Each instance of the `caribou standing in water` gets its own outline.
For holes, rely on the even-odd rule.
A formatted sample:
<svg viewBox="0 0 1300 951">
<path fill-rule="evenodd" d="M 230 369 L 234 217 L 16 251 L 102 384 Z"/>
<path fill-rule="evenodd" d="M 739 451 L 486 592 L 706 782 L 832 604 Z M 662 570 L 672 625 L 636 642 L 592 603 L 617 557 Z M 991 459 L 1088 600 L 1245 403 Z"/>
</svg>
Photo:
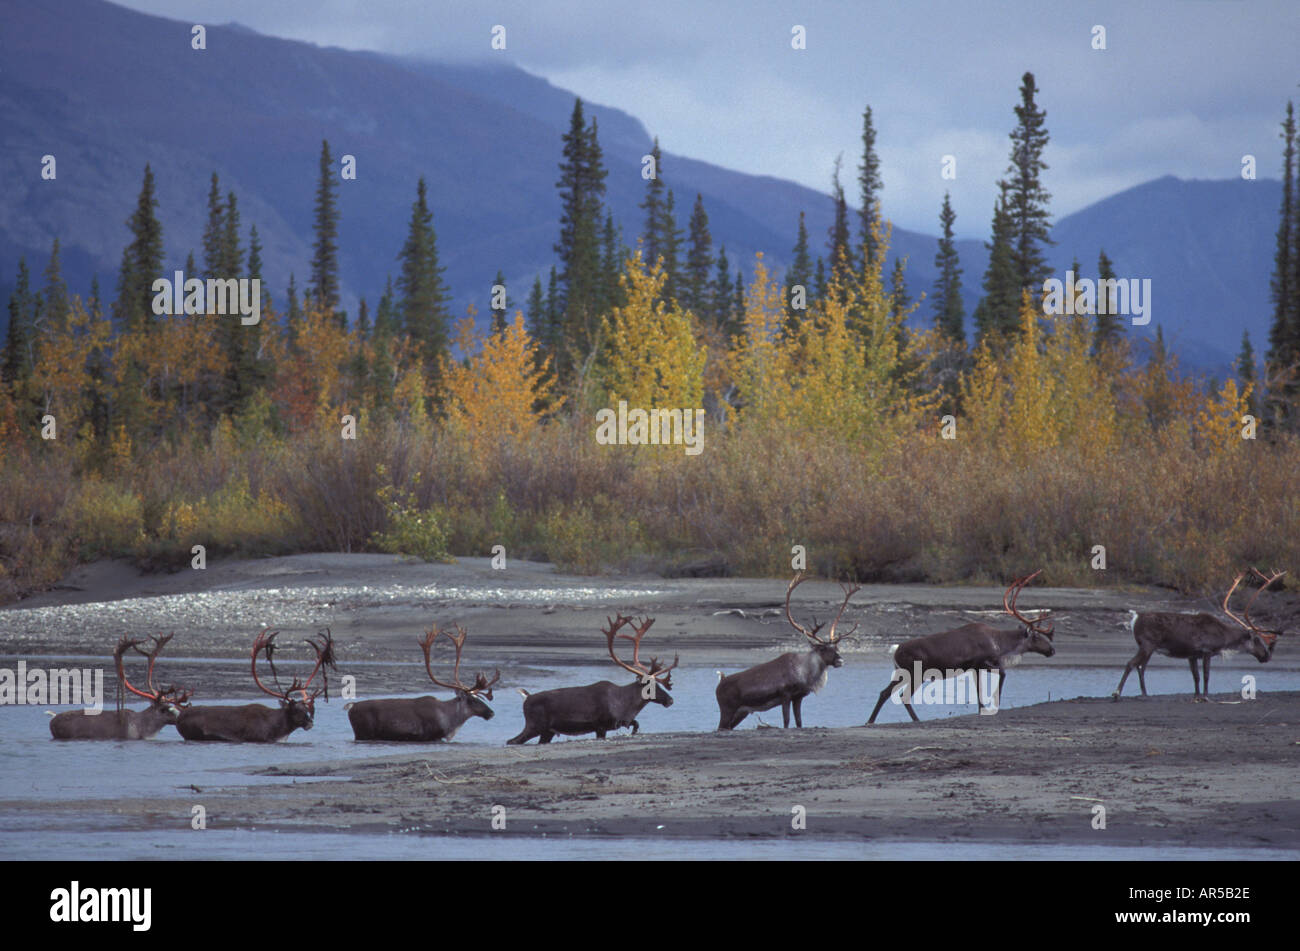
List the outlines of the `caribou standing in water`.
<svg viewBox="0 0 1300 951">
<path fill-rule="evenodd" d="M 327 629 L 317 639 L 304 640 L 316 653 L 316 664 L 305 683 L 294 679 L 287 689 L 280 684 L 273 660 L 275 632 L 264 632 L 256 638 L 252 651 L 252 673 L 254 681 L 261 690 L 281 701 L 277 710 L 258 703 L 236 706 L 208 706 L 192 707 L 182 712 L 176 724 L 178 732 L 187 740 L 202 741 L 271 743 L 280 740 L 299 728 L 310 730 L 313 724 L 315 698 L 323 692 L 328 700 L 328 671 L 336 667 L 331 636 Z M 257 667 L 258 656 L 264 653 L 277 689 L 269 689 L 258 676 Z M 322 672 L 322 684 L 309 694 L 308 689 L 318 672 Z"/>
<path fill-rule="evenodd" d="M 428 677 L 436 685 L 454 691 L 453 700 L 443 701 L 431 696 L 369 700 L 348 704 L 346 708 L 356 741 L 389 741 L 432 742 L 452 739 L 460 727 L 474 715 L 489 721 L 495 713 L 479 696 L 493 699 L 492 687 L 501 679 L 498 669 L 490 681 L 483 672 L 479 672 L 472 687 L 462 683 L 459 677 L 462 650 L 467 634 L 459 625 L 455 625 L 458 635 L 435 627 L 419 640 Z M 430 651 L 438 635 L 445 635 L 455 647 L 455 665 L 450 683 L 439 680 L 432 671 Z"/>
<path fill-rule="evenodd" d="M 518 735 L 508 740 L 507 744 L 522 744 L 536 736 L 541 744 L 550 743 L 556 734 L 579 735 L 593 732 L 602 740 L 609 731 L 628 726 L 636 733 L 640 727 L 636 717 L 649 702 L 671 707 L 671 670 L 679 664 L 676 656 L 672 664 L 661 666 L 657 658 L 652 658 L 648 668 L 638 659 L 641 640 L 655 620 L 648 617 L 638 626 L 631 617 L 619 615 L 614 619 L 607 618 L 608 625 L 604 630 L 611 658 L 620 667 L 635 675 L 637 679 L 629 684 L 619 685 L 606 681 L 579 687 L 560 688 L 531 694 L 521 688 L 525 726 Z M 618 658 L 615 650 L 615 638 L 631 641 L 633 650 L 631 663 Z M 619 633 L 625 625 L 631 625 L 636 634 Z"/>
<path fill-rule="evenodd" d="M 844 600 L 824 640 L 817 635 L 823 625 L 817 623 L 810 629 L 798 624 L 791 615 L 790 598 L 794 589 L 805 579 L 801 572 L 789 584 L 785 601 L 785 615 L 790 625 L 808 640 L 811 648 L 805 652 L 790 652 L 746 670 L 720 678 L 715 693 L 720 711 L 719 730 L 733 730 L 751 713 L 764 711 L 781 705 L 784 727 L 788 729 L 792 707 L 797 728 L 801 728 L 801 706 L 803 698 L 822 689 L 827 681 L 829 667 L 842 667 L 843 662 L 837 643 L 857 630 L 857 625 L 847 632 L 837 635 L 836 628 L 852 596 L 860 588 L 842 585 Z"/>
<path fill-rule="evenodd" d="M 150 706 L 141 711 L 122 709 L 120 691 L 118 707 L 112 714 L 103 711 L 92 713 L 82 710 L 67 711 L 56 715 L 51 713 L 50 728 L 53 738 L 63 740 L 135 740 L 152 738 L 166 725 L 176 723 L 189 698 L 189 693 L 173 686 L 156 687 L 153 682 L 155 662 L 160 652 L 174 634 L 150 638 L 154 647 L 147 652 L 140 649 L 141 641 L 124 636 L 113 651 L 119 687 L 150 701 Z M 146 690 L 139 689 L 130 683 L 125 673 L 124 653 L 130 648 L 148 659 Z"/>
<path fill-rule="evenodd" d="M 873 724 L 884 703 L 892 693 L 902 690 L 902 702 L 914 723 L 920 721 L 911 704 L 911 696 L 920 684 L 916 682 L 918 670 L 923 679 L 956 677 L 970 670 L 974 675 L 977 706 L 982 713 L 985 708 L 980 687 L 979 672 L 997 670 L 999 674 L 997 689 L 991 708 L 994 712 L 1000 703 L 1007 665 L 1019 663 L 1021 655 L 1030 652 L 1049 657 L 1054 655 L 1053 626 L 1041 616 L 1031 620 L 1017 610 L 1016 601 L 1022 589 L 1040 573 L 1042 569 L 1014 582 L 1004 593 L 1004 611 L 1021 623 L 1016 630 L 999 629 L 978 621 L 952 630 L 927 635 L 907 641 L 894 650 L 893 660 L 896 668 L 889 684 L 882 690 L 867 725 Z"/>
<path fill-rule="evenodd" d="M 1245 575 L 1238 573 L 1222 604 L 1223 612 L 1241 628 L 1232 628 L 1209 613 L 1189 614 L 1161 612 L 1131 613 L 1130 625 L 1139 650 L 1127 664 L 1112 698 L 1118 701 L 1129 673 L 1137 667 L 1142 696 L 1148 696 L 1144 677 L 1145 669 L 1153 653 L 1160 653 L 1175 658 L 1188 660 L 1194 682 L 1194 699 L 1208 698 L 1210 659 L 1225 651 L 1246 651 L 1263 664 L 1270 660 L 1280 632 L 1261 629 L 1250 617 L 1250 609 L 1260 594 L 1286 572 L 1275 572 L 1267 577 L 1252 567 L 1255 575 L 1263 582 L 1245 606 L 1243 619 L 1232 613 L 1228 603 Z M 1202 661 L 1203 676 L 1198 676 L 1197 659 Z"/>
</svg>

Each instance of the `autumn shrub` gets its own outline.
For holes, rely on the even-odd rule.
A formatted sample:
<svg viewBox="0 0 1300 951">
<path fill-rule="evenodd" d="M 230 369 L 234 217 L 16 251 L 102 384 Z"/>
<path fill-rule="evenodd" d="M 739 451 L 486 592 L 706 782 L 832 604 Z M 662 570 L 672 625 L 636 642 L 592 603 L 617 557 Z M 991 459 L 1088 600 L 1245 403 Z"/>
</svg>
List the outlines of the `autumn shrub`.
<svg viewBox="0 0 1300 951">
<path fill-rule="evenodd" d="M 385 485 L 377 492 L 377 499 L 384 508 L 388 524 L 386 530 L 373 533 L 371 541 L 380 551 L 417 557 L 425 561 L 452 561 L 447 552 L 447 539 L 444 516 L 436 510 L 417 508 L 410 493 L 399 490 L 390 485 Z"/>
</svg>

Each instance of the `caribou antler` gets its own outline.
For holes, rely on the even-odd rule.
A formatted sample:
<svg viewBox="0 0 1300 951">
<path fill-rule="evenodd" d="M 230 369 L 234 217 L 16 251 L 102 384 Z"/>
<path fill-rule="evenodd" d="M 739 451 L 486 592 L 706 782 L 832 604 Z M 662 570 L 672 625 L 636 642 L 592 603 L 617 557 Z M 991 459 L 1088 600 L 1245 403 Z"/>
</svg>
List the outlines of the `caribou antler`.
<svg viewBox="0 0 1300 951">
<path fill-rule="evenodd" d="M 1032 620 L 1027 618 L 1018 611 L 1016 603 L 1021 591 L 1036 577 L 1044 570 L 1040 569 L 1021 579 L 1014 580 L 1009 588 L 1004 593 L 1004 610 L 1015 618 L 1028 629 L 1035 631 L 1050 639 L 1054 631 L 1054 624 L 1050 623 L 1043 627 L 1045 617 L 1037 617 Z"/>
<path fill-rule="evenodd" d="M 834 644 L 841 640 L 850 636 L 856 631 L 858 624 L 846 633 L 837 635 L 836 628 L 853 594 L 860 590 L 860 586 L 855 585 L 851 586 L 841 583 L 840 587 L 844 593 L 844 600 L 835 618 L 831 623 L 826 639 L 818 638 L 817 633 L 824 625 L 817 622 L 814 616 L 814 624 L 811 630 L 800 625 L 793 619 L 790 609 L 790 600 L 793 590 L 806 579 L 801 571 L 793 578 L 788 587 L 785 602 L 785 614 L 789 623 L 798 631 L 811 641 L 818 644 Z"/>
<path fill-rule="evenodd" d="M 174 692 L 175 688 L 165 688 L 161 690 L 154 685 L 154 670 L 157 657 L 168 642 L 173 638 L 174 633 L 163 636 L 149 636 L 154 645 L 150 651 L 141 650 L 141 640 L 123 636 L 114 652 L 115 664 L 120 682 L 132 693 L 154 702 L 158 702 L 164 694 Z M 146 684 L 148 691 L 142 691 L 130 683 L 125 672 L 123 655 L 130 648 L 148 659 L 147 676 Z"/>
<path fill-rule="evenodd" d="M 670 671 L 678 665 L 679 659 L 675 654 L 673 663 L 663 667 L 657 657 L 653 657 L 648 668 L 639 659 L 639 646 L 642 639 L 654 622 L 654 618 L 647 617 L 639 627 L 635 624 L 633 618 L 619 614 L 614 620 L 607 617 L 608 628 L 602 630 L 606 637 L 610 656 L 618 666 L 634 674 L 642 681 L 656 680 L 666 689 L 672 689 Z M 633 654 L 631 664 L 625 662 L 616 655 L 614 642 L 616 637 L 631 641 L 633 646 Z M 631 623 L 636 634 L 620 634 L 620 628 Z"/>
<path fill-rule="evenodd" d="M 309 694 L 307 689 L 318 673 L 323 670 L 336 669 L 332 638 L 328 629 L 317 635 L 323 639 L 319 642 L 311 639 L 304 639 L 316 654 L 316 663 L 305 683 L 295 677 L 287 689 L 280 683 L 274 663 L 275 639 L 279 632 L 263 631 L 255 640 L 252 651 L 252 675 L 259 688 L 269 695 L 284 701 L 292 701 L 294 694 L 299 694 L 299 700 L 310 708 L 314 705 L 314 699 L 324 692 L 328 701 L 328 674 L 323 675 L 323 685 Z M 259 654 L 264 653 L 277 690 L 272 690 L 263 683 L 258 676 L 256 667 Z"/>
<path fill-rule="evenodd" d="M 1243 612 L 1245 620 L 1251 630 L 1259 635 L 1271 646 L 1280 632 L 1276 631 L 1266 631 L 1260 628 L 1250 617 L 1250 611 L 1255 601 L 1262 592 L 1287 573 L 1283 571 L 1274 571 L 1267 577 L 1256 568 L 1252 568 L 1252 572 L 1261 580 L 1261 585 L 1247 603 Z"/>
<path fill-rule="evenodd" d="M 500 672 L 498 668 L 490 681 L 483 672 L 477 672 L 473 687 L 464 684 L 459 677 L 459 669 L 463 647 L 468 633 L 457 623 L 453 627 L 459 632 L 457 636 L 448 631 L 433 627 L 419 642 L 424 654 L 426 670 L 432 682 L 439 686 L 455 691 L 462 691 L 470 695 L 484 694 L 489 700 L 493 699 L 492 686 L 500 680 Z M 434 642 L 439 635 L 445 636 L 453 643 L 456 653 L 452 682 L 448 683 L 440 680 L 432 673 L 430 652 Z"/>
</svg>

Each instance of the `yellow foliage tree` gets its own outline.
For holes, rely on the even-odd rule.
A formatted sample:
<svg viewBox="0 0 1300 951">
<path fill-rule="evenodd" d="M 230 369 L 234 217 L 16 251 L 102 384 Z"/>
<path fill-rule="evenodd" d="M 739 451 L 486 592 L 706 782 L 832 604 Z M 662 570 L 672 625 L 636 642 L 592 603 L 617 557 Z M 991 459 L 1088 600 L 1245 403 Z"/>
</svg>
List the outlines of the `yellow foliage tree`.
<svg viewBox="0 0 1300 951">
<path fill-rule="evenodd" d="M 449 426 L 466 435 L 473 450 L 484 450 L 505 440 L 518 440 L 534 430 L 541 420 L 552 394 L 547 362 L 538 360 L 537 347 L 526 331 L 522 313 L 517 311 L 514 320 L 502 334 L 483 335 L 476 330 L 472 318 L 463 319 L 457 326 L 457 346 L 468 358 L 462 363 L 444 359 L 441 372 L 446 395 L 446 409 Z"/>
<path fill-rule="evenodd" d="M 93 354 L 107 346 L 111 332 L 110 321 L 88 314 L 78 297 L 73 300 L 66 320 L 51 322 L 42 329 L 39 347 L 40 358 L 32 369 L 29 387 L 41 404 L 42 413 L 54 415 L 63 432 L 75 433 L 86 415 L 90 396 L 89 362 Z"/>
<path fill-rule="evenodd" d="M 702 406 L 704 373 L 707 348 L 699 343 L 693 316 L 674 302 L 664 302 L 662 292 L 667 276 L 658 262 L 648 269 L 643 265 L 639 249 L 627 263 L 621 281 L 626 302 L 602 321 L 602 336 L 605 342 L 600 375 L 610 407 L 625 399 L 633 408 L 697 408 Z"/>
</svg>

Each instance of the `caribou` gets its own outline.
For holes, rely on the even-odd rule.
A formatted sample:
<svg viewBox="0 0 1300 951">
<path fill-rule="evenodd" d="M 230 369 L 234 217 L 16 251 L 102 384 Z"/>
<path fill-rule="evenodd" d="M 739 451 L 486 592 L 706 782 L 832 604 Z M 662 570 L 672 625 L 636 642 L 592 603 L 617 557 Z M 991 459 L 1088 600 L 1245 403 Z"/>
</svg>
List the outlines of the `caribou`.
<svg viewBox="0 0 1300 951">
<path fill-rule="evenodd" d="M 163 636 L 150 636 L 153 646 L 149 652 L 140 649 L 141 640 L 123 636 L 114 651 L 114 659 L 119 685 L 118 707 L 114 713 L 90 713 L 84 710 L 69 711 L 52 716 L 49 725 L 53 738 L 63 740 L 137 740 L 153 738 L 165 725 L 176 723 L 184 707 L 188 704 L 190 694 L 174 686 L 155 687 L 153 680 L 155 663 L 159 654 L 174 634 Z M 124 653 L 132 649 L 148 659 L 146 690 L 142 690 L 129 683 L 124 666 Z M 142 711 L 123 709 L 121 687 L 134 694 L 150 701 L 150 705 Z"/>
<path fill-rule="evenodd" d="M 1222 602 L 1222 611 L 1241 629 L 1231 627 L 1209 613 L 1187 614 L 1164 612 L 1130 613 L 1129 623 L 1138 647 L 1137 653 L 1128 662 L 1111 699 L 1118 701 L 1130 671 L 1137 667 L 1142 696 L 1148 696 L 1144 678 L 1145 669 L 1153 652 L 1179 659 L 1187 659 L 1192 673 L 1195 699 L 1202 700 L 1209 696 L 1210 659 L 1225 651 L 1245 651 L 1262 663 L 1270 661 L 1280 631 L 1263 630 L 1250 618 L 1250 610 L 1258 596 L 1286 573 L 1277 571 L 1267 577 L 1252 567 L 1252 571 L 1263 583 L 1244 607 L 1244 619 L 1234 614 L 1229 607 L 1230 599 L 1244 578 L 1244 573 L 1238 573 Z M 1202 663 L 1203 676 L 1198 676 L 1197 659 Z"/>
<path fill-rule="evenodd" d="M 541 744 L 550 743 L 556 734 L 579 735 L 595 732 L 597 739 L 604 739 L 609 731 L 630 726 L 634 734 L 640 729 L 636 718 L 647 704 L 652 702 L 667 707 L 671 706 L 671 671 L 679 664 L 676 656 L 671 664 L 664 666 L 654 657 L 648 667 L 639 660 L 640 642 L 655 620 L 647 617 L 639 625 L 630 617 L 617 615 L 615 619 L 607 618 L 607 627 L 601 631 L 606 637 L 610 656 L 617 665 L 635 675 L 637 679 L 632 683 L 621 685 L 606 681 L 579 687 L 560 688 L 531 694 L 522 689 L 525 724 L 521 732 L 506 742 L 512 745 L 523 744 L 536 736 Z M 630 664 L 618 657 L 615 648 L 616 637 L 632 643 L 632 658 Z M 635 634 L 620 633 L 621 629 L 630 624 Z"/>
<path fill-rule="evenodd" d="M 474 715 L 489 721 L 495 713 L 479 696 L 493 700 L 492 686 L 500 680 L 499 669 L 490 680 L 480 671 L 472 686 L 462 683 L 459 676 L 462 650 L 467 634 L 461 626 L 455 624 L 456 634 L 435 627 L 418 641 L 423 652 L 426 672 L 433 684 L 454 691 L 453 700 L 443 701 L 431 696 L 370 700 L 347 704 L 346 708 L 356 741 L 387 741 L 432 742 L 452 739 L 460 727 Z M 446 636 L 455 647 L 455 663 L 450 683 L 439 679 L 433 674 L 430 652 L 438 635 Z"/>
<path fill-rule="evenodd" d="M 867 723 L 872 725 L 885 702 L 895 691 L 902 690 L 902 702 L 914 723 L 920 721 L 911 704 L 911 695 L 918 685 L 917 679 L 947 679 L 971 671 L 974 677 L 977 706 L 981 713 L 985 708 L 980 688 L 979 672 L 997 670 L 999 674 L 997 689 L 991 708 L 995 713 L 1000 702 L 1008 664 L 1017 664 L 1025 653 L 1037 653 L 1047 657 L 1054 656 L 1053 626 L 1041 616 L 1029 620 L 1017 610 L 1016 603 L 1021 591 L 1040 573 L 1042 569 L 1013 582 L 1004 593 L 1003 610 L 1021 623 L 1016 630 L 999 629 L 981 622 L 970 623 L 949 631 L 935 633 L 910 640 L 900 645 L 893 654 L 895 669 L 888 684 L 882 691 Z"/>
<path fill-rule="evenodd" d="M 793 591 L 805 579 L 801 571 L 789 584 L 785 601 L 785 615 L 790 625 L 808 640 L 811 648 L 805 652 L 789 652 L 757 666 L 726 676 L 721 676 L 715 692 L 720 711 L 719 730 L 733 730 L 751 713 L 764 711 L 780 705 L 782 709 L 783 727 L 788 729 L 792 707 L 797 728 L 802 728 L 801 705 L 804 698 L 822 689 L 827 681 L 829 667 L 842 667 L 843 661 L 838 649 L 838 643 L 857 629 L 857 625 L 846 633 L 836 634 L 837 626 L 852 596 L 859 588 L 841 584 L 844 600 L 824 639 L 817 635 L 823 626 L 814 619 L 811 630 L 799 624 L 792 618 L 790 600 Z"/>
<path fill-rule="evenodd" d="M 192 707 L 183 711 L 176 723 L 177 731 L 187 740 L 202 741 L 270 743 L 280 740 L 299 728 L 310 730 L 313 724 L 315 698 L 323 692 L 328 701 L 328 670 L 336 668 L 332 639 L 327 628 L 318 638 L 304 640 L 316 654 L 315 666 L 305 682 L 294 679 L 288 688 L 282 687 L 275 669 L 273 657 L 277 632 L 262 632 L 255 640 L 252 651 L 252 673 L 254 681 L 261 690 L 281 701 L 278 710 L 258 703 L 236 706 L 208 706 Z M 268 688 L 257 675 L 258 656 L 264 654 L 277 689 Z M 322 672 L 322 684 L 309 694 L 308 689 L 318 672 Z"/>
</svg>

